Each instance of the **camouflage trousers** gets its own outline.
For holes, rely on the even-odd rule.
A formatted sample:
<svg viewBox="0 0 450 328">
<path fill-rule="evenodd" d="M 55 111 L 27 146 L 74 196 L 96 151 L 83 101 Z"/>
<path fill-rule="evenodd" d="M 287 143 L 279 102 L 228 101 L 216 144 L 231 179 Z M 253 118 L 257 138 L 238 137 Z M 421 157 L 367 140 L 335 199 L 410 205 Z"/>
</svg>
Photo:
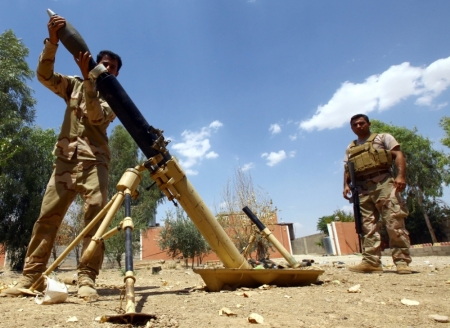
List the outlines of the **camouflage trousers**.
<svg viewBox="0 0 450 328">
<path fill-rule="evenodd" d="M 364 237 L 363 244 L 364 249 L 363 256 L 363 261 L 367 262 L 373 265 L 377 265 L 381 264 L 381 240 L 380 229 L 383 224 L 385 226 L 389 239 L 389 246 L 392 250 L 392 256 L 394 263 L 402 262 L 409 263 L 412 261 L 410 256 L 409 249 L 410 245 L 409 234 L 405 227 L 404 219 L 408 214 L 405 204 L 399 193 L 395 193 L 394 184 L 393 186 L 394 179 L 390 176 L 388 176 L 379 182 L 367 181 L 357 183 L 360 190 L 360 205 Z"/>
<path fill-rule="evenodd" d="M 107 198 L 108 168 L 106 164 L 90 161 L 68 160 L 57 158 L 51 178 L 48 183 L 42 203 L 40 215 L 34 225 L 30 242 L 28 246 L 23 274 L 29 273 L 44 272 L 51 254 L 57 232 L 66 213 L 76 196 L 80 194 L 84 201 L 84 225 L 88 224 L 106 204 Z M 87 264 L 78 266 L 78 272 L 89 275 L 94 279 L 98 274 L 103 261 L 104 247 L 103 243 L 98 246 Z M 101 223 L 101 221 L 83 238 L 83 253 Z"/>
</svg>

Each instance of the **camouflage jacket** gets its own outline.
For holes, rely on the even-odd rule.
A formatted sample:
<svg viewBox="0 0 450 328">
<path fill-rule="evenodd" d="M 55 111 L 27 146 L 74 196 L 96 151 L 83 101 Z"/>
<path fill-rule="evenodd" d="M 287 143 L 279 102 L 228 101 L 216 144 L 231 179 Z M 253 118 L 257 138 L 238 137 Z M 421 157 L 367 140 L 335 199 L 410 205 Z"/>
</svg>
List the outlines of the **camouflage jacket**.
<svg viewBox="0 0 450 328">
<path fill-rule="evenodd" d="M 76 152 L 76 158 L 83 161 L 88 160 L 108 164 L 110 160 L 110 151 L 108 145 L 107 129 L 109 125 L 114 119 L 115 115 L 107 103 L 98 94 L 92 81 L 88 80 L 84 80 L 76 76 L 67 76 L 54 72 L 54 68 L 55 56 L 58 46 L 52 44 L 46 39 L 44 48 L 40 56 L 37 71 L 38 80 L 46 87 L 62 98 L 67 105 L 60 133 L 54 149 L 53 154 L 59 158 L 71 160 Z"/>
</svg>

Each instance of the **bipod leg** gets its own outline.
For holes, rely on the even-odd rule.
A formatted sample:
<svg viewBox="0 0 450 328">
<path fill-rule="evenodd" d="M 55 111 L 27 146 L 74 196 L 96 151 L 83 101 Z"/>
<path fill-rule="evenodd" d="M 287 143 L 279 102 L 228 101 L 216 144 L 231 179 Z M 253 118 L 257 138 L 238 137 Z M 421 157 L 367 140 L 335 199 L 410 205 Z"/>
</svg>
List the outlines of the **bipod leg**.
<svg viewBox="0 0 450 328">
<path fill-rule="evenodd" d="M 136 313 L 135 302 L 135 293 L 134 286 L 136 278 L 134 277 L 133 264 L 133 232 L 134 226 L 131 217 L 131 197 L 130 193 L 126 191 L 125 194 L 125 218 L 122 225 L 125 232 L 125 265 L 126 271 L 124 280 L 126 289 L 125 292 L 126 309 L 124 314 L 102 316 L 101 322 L 108 322 L 125 324 L 144 324 L 152 319 L 156 319 L 156 315 L 141 313 Z"/>
<path fill-rule="evenodd" d="M 82 231 L 70 244 L 58 257 L 42 274 L 40 278 L 35 282 L 33 284 L 30 288 L 26 289 L 18 289 L 23 293 L 29 295 L 36 295 L 42 293 L 35 291 L 44 281 L 46 276 L 50 275 L 60 264 L 66 257 L 95 225 L 102 219 L 109 210 L 116 202 L 119 193 L 116 193 L 113 197 L 108 203 L 96 216 Z M 122 203 L 123 194 L 122 192 L 122 197 L 120 201 Z"/>
<path fill-rule="evenodd" d="M 125 171 L 117 185 L 116 188 L 118 191 L 118 199 L 112 207 L 111 213 L 108 213 L 93 237 L 92 237 L 91 241 L 88 246 L 83 253 L 79 264 L 87 265 L 89 261 L 99 244 L 103 243 L 102 237 L 109 227 L 113 219 L 124 200 L 124 194 L 127 193 L 130 195 L 136 196 L 136 189 L 139 184 L 141 180 L 141 176 L 140 172 L 146 169 L 142 166 L 137 166 L 134 168 L 130 168 Z"/>
</svg>

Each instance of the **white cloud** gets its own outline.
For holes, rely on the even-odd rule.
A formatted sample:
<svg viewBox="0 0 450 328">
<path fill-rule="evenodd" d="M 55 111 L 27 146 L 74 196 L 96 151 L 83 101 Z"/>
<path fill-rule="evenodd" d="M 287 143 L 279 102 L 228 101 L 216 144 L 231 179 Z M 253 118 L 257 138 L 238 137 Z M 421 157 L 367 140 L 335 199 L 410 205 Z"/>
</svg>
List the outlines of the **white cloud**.
<svg viewBox="0 0 450 328">
<path fill-rule="evenodd" d="M 217 120 L 215 121 L 213 121 L 209 126 L 209 128 L 216 130 L 224 125 L 219 121 Z"/>
<path fill-rule="evenodd" d="M 438 104 L 432 109 L 436 110 L 439 110 L 447 106 L 448 106 L 448 102 L 443 102 L 445 103 Z"/>
<path fill-rule="evenodd" d="M 199 173 L 193 169 L 191 169 L 205 158 L 209 159 L 216 158 L 219 156 L 216 152 L 210 150 L 211 148 L 209 137 L 220 128 L 224 125 L 220 121 L 215 121 L 206 127 L 202 127 L 200 131 L 192 131 L 186 130 L 182 132 L 181 136 L 183 141 L 178 143 L 174 143 L 172 147 L 180 156 L 180 163 L 187 173 L 185 174 L 196 175 Z"/>
<path fill-rule="evenodd" d="M 297 139 L 297 135 L 295 134 L 293 135 L 289 135 L 289 139 L 293 141 L 295 141 Z"/>
<path fill-rule="evenodd" d="M 296 153 L 296 151 L 290 151 L 288 155 L 290 158 L 291 158 L 295 157 Z"/>
<path fill-rule="evenodd" d="M 287 156 L 284 150 L 281 150 L 278 152 L 264 153 L 260 156 L 267 159 L 267 165 L 272 167 L 273 166 L 279 163 L 285 159 L 286 159 Z"/>
<path fill-rule="evenodd" d="M 273 134 L 277 134 L 281 132 L 281 128 L 279 124 L 272 124 L 271 126 L 270 124 L 269 131 Z"/>
<path fill-rule="evenodd" d="M 450 57 L 436 61 L 424 68 L 411 66 L 408 62 L 392 66 L 381 74 L 368 77 L 363 83 L 344 82 L 334 94 L 327 104 L 318 106 L 315 114 L 309 119 L 302 121 L 299 126 L 302 129 L 310 131 L 315 129 L 319 130 L 339 128 L 348 122 L 351 116 L 360 113 L 367 114 L 376 110 L 381 111 L 387 110 L 409 97 L 413 96 L 417 97 L 415 104 L 422 106 L 429 106 L 434 108 L 442 108 L 445 104 L 434 105 L 433 100 L 450 86 Z"/>
<path fill-rule="evenodd" d="M 198 175 L 198 171 L 193 170 L 189 169 L 186 169 L 185 171 L 186 175 L 192 176 L 197 175 Z"/>
<path fill-rule="evenodd" d="M 242 166 L 242 171 L 246 171 L 250 169 L 254 168 L 254 163 L 250 162 L 251 163 L 248 163 Z"/>
<path fill-rule="evenodd" d="M 420 85 L 421 89 L 421 96 L 416 100 L 416 104 L 428 106 L 432 105 L 432 100 L 449 87 L 450 83 L 450 57 L 444 59 L 440 59 L 434 62 L 424 69 Z"/>
<path fill-rule="evenodd" d="M 217 158 L 219 155 L 213 151 L 212 151 L 208 153 L 204 156 L 209 159 L 213 158 Z"/>
</svg>

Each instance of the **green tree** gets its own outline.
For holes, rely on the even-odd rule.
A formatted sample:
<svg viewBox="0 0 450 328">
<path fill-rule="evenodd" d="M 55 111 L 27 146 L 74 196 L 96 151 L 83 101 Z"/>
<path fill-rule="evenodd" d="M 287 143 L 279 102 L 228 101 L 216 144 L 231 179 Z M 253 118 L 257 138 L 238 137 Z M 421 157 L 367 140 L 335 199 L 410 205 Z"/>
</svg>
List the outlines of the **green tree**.
<svg viewBox="0 0 450 328">
<path fill-rule="evenodd" d="M 0 113 L 0 185 L 1 183 L 2 169 L 7 159 L 12 157 L 14 153 L 20 150 L 22 141 L 21 134 L 22 129 L 33 122 L 35 113 L 34 106 L 36 102 L 32 95 L 32 89 L 25 83 L 34 77 L 34 72 L 29 68 L 25 59 L 28 55 L 29 51 L 22 42 L 15 35 L 12 30 L 6 30 L 0 37 L 0 104 L 1 108 Z"/>
<path fill-rule="evenodd" d="M 122 125 L 117 125 L 112 131 L 109 141 L 109 146 L 111 154 L 111 159 L 109 167 L 109 173 L 108 196 L 110 199 L 117 192 L 116 185 L 126 170 L 126 169 L 135 167 L 138 163 L 138 156 L 139 148 L 127 131 Z"/>
<path fill-rule="evenodd" d="M 34 106 L 37 102 L 32 96 L 32 90 L 26 83 L 34 77 L 34 73 L 29 67 L 25 60 L 29 52 L 23 43 L 15 35 L 12 30 L 6 30 L 0 37 L 0 182 L 0 243 L 3 243 L 8 252 L 11 267 L 15 269 L 21 269 L 33 226 L 39 212 L 44 191 L 52 170 L 53 155 L 50 153 L 56 140 L 55 131 L 31 127 L 35 116 Z"/>
<path fill-rule="evenodd" d="M 51 152 L 57 137 L 53 129 L 45 130 L 38 128 L 23 128 L 21 132 L 21 148 L 5 161 L 2 174 L 2 182 L 0 186 L 0 243 L 5 245 L 11 267 L 18 270 L 22 268 L 27 246 L 30 239 L 33 226 L 39 214 L 42 200 L 48 180 L 51 174 L 54 157 Z"/>
<path fill-rule="evenodd" d="M 54 261 L 60 254 L 57 253 L 57 246 L 68 246 L 84 229 L 85 225 L 84 220 L 83 200 L 79 194 L 78 194 L 75 199 L 70 206 L 65 216 L 56 236 L 54 246 L 52 250 L 53 256 Z M 82 247 L 82 243 L 78 243 L 74 248 L 75 257 L 77 265 L 80 263 Z"/>
<path fill-rule="evenodd" d="M 185 265 L 188 266 L 188 259 L 192 259 L 192 267 L 194 267 L 195 257 L 199 258 L 201 264 L 201 259 L 210 252 L 210 247 L 195 225 L 186 214 L 183 209 L 177 207 L 175 212 L 172 210 L 166 212 L 166 216 L 164 220 L 164 226 L 160 233 L 159 246 L 162 250 L 166 250 L 168 255 L 172 258 L 175 258 L 181 255 L 185 260 Z"/>
<path fill-rule="evenodd" d="M 437 197 L 441 197 L 443 193 L 443 184 L 448 185 L 450 178 L 448 171 L 449 160 L 445 153 L 435 150 L 432 146 L 432 142 L 427 138 L 422 136 L 418 133 L 416 128 L 410 130 L 406 128 L 387 124 L 377 120 L 372 120 L 371 125 L 371 131 L 379 133 L 389 133 L 393 135 L 401 145 L 401 149 L 405 157 L 407 166 L 406 175 L 407 186 L 405 190 L 408 200 L 410 206 L 417 204 L 424 218 L 433 243 L 438 242 L 428 214 L 427 205 L 434 201 Z M 409 209 L 414 212 L 414 207 Z M 415 199 L 413 202 L 411 198 Z"/>
<path fill-rule="evenodd" d="M 119 181 L 128 168 L 133 168 L 137 165 L 142 164 L 146 159 L 141 155 L 139 159 L 140 152 L 138 146 L 126 130 L 122 125 L 118 125 L 113 130 L 109 141 L 109 145 L 111 152 L 111 159 L 109 172 L 108 193 L 110 199 L 117 191 L 116 186 Z M 139 251 L 139 233 L 135 233 L 140 230 L 146 230 L 150 222 L 154 222 L 156 214 L 156 208 L 163 200 L 163 195 L 156 185 L 153 185 L 149 173 L 145 171 L 141 173 L 142 179 L 137 189 L 139 197 L 132 201 L 131 211 L 135 232 L 133 235 L 133 252 Z M 125 233 L 119 233 L 105 241 L 106 250 L 105 254 L 111 262 L 116 262 L 121 268 L 121 261 L 122 257 L 125 252 Z M 124 219 L 125 215 L 123 207 L 118 211 L 111 225 L 116 226 Z"/>
<path fill-rule="evenodd" d="M 246 206 L 255 214 L 266 227 L 270 228 L 270 225 L 276 223 L 276 217 L 278 209 L 274 206 L 268 193 L 261 187 L 255 187 L 252 177 L 249 171 L 245 171 L 239 166 L 235 171 L 233 178 L 229 179 L 222 192 L 221 202 L 219 211 L 216 209 L 217 216 L 220 223 L 226 231 L 230 232 L 230 236 L 237 248 L 241 250 L 245 248 L 248 244 L 250 237 L 254 232 L 255 228 L 251 221 L 241 209 Z M 267 257 L 269 248 L 273 249 L 269 242 L 261 234 L 257 233 L 255 240 L 250 248 L 249 255 L 256 250 L 256 256 L 258 260 Z"/>
<path fill-rule="evenodd" d="M 328 231 L 327 224 L 328 224 L 334 221 L 347 222 L 354 222 L 354 218 L 353 214 L 340 209 L 338 209 L 333 212 L 333 214 L 319 218 L 317 224 L 317 230 L 320 231 L 325 234 L 328 235 Z"/>
<path fill-rule="evenodd" d="M 443 241 L 448 241 L 450 237 L 450 230 L 448 224 L 450 221 L 450 207 L 440 200 L 436 199 L 427 200 L 426 207 L 427 215 L 438 240 Z M 413 210 L 405 221 L 407 229 L 409 233 L 411 244 L 419 244 L 430 243 L 432 242 L 432 238 L 427 227 L 425 220 L 423 220 L 423 214 L 419 206 L 411 206 Z"/>
<path fill-rule="evenodd" d="M 442 144 L 450 148 L 450 117 L 442 117 L 440 121 L 440 126 L 444 129 L 445 133 L 445 137 L 442 139 L 441 140 Z"/>
</svg>

